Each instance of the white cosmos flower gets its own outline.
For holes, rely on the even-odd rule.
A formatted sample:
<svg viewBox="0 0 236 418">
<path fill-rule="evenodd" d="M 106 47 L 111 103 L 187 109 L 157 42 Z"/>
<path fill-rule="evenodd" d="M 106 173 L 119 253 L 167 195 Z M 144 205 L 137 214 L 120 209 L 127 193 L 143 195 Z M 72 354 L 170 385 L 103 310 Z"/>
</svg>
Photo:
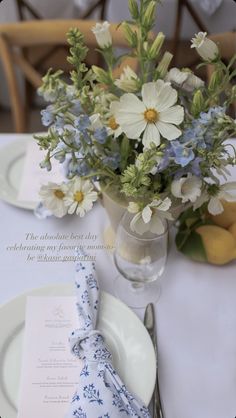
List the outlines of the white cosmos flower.
<svg viewBox="0 0 236 418">
<path fill-rule="evenodd" d="M 191 41 L 192 43 L 191 48 L 196 48 L 196 49 L 198 53 L 204 60 L 208 61 L 212 61 L 216 59 L 219 54 L 219 50 L 217 45 L 213 41 L 208 38 L 207 37 L 207 33 L 205 32 L 198 32 L 200 33 L 196 34 L 194 38 L 193 37 Z"/>
<path fill-rule="evenodd" d="M 202 180 L 197 177 L 189 173 L 187 177 L 182 177 L 179 179 L 174 180 L 171 185 L 171 193 L 176 197 L 181 199 L 183 204 L 189 201 L 194 202 L 197 200 L 197 199 L 201 194 Z"/>
<path fill-rule="evenodd" d="M 144 234 L 146 232 L 150 231 L 153 233 L 160 235 L 164 233 L 166 228 L 166 224 L 165 219 L 173 220 L 171 214 L 167 212 L 171 205 L 171 201 L 168 197 L 163 200 L 155 200 L 149 204 L 145 206 L 143 210 L 140 210 L 139 205 L 134 202 L 130 202 L 127 210 L 131 213 L 136 213 L 136 214 L 131 221 L 130 226 L 131 230 L 136 233 L 140 235 Z"/>
<path fill-rule="evenodd" d="M 223 212 L 224 210 L 221 200 L 226 200 L 224 201 L 232 202 L 236 201 L 236 182 L 229 182 L 231 183 L 226 183 L 220 186 L 217 194 L 213 196 L 210 196 L 206 191 L 202 193 L 202 194 L 197 200 L 194 205 L 194 210 L 202 206 L 205 202 L 209 201 L 208 204 L 208 211 L 213 215 L 217 215 Z M 229 192 L 234 191 L 234 194 Z"/>
<path fill-rule="evenodd" d="M 116 138 L 120 135 L 122 134 L 122 130 L 120 126 L 117 122 L 115 116 L 114 117 L 116 110 L 117 106 L 119 106 L 119 101 L 113 101 L 110 106 L 110 117 L 108 121 L 108 129 L 107 127 L 108 133 L 109 135 L 113 134 L 115 139 Z"/>
<path fill-rule="evenodd" d="M 119 79 L 115 80 L 114 84 L 119 88 L 124 91 L 127 92 L 133 92 L 137 91 L 137 84 L 138 78 L 136 73 L 128 66 L 126 66 L 123 70 L 123 71 Z"/>
<path fill-rule="evenodd" d="M 68 208 L 68 213 L 71 214 L 75 213 L 81 217 L 83 217 L 87 211 L 92 210 L 93 202 L 97 200 L 98 194 L 93 190 L 93 186 L 89 180 L 84 180 L 78 177 L 70 181 L 70 187 L 65 198 L 65 204 Z"/>
<path fill-rule="evenodd" d="M 59 218 L 65 216 L 67 212 L 67 208 L 65 204 L 65 200 L 64 200 L 68 190 L 68 186 L 64 183 L 60 184 L 50 182 L 46 185 L 41 186 L 39 193 L 42 202 L 44 207 L 48 209 L 53 215 Z"/>
<path fill-rule="evenodd" d="M 96 25 L 92 28 L 92 32 L 93 32 L 96 38 L 98 45 L 103 49 L 108 47 L 112 45 L 112 39 L 111 34 L 109 29 L 110 25 L 109 22 L 106 21 L 102 23 L 96 23 Z"/>
<path fill-rule="evenodd" d="M 190 92 L 196 89 L 201 88 L 205 85 L 204 81 L 200 78 L 190 71 L 180 70 L 179 69 L 174 67 L 168 73 L 165 79 L 165 80 L 173 83 L 179 86 L 185 90 Z"/>
<path fill-rule="evenodd" d="M 124 94 L 116 106 L 114 114 L 116 120 L 129 139 L 139 139 L 143 132 L 142 142 L 147 149 L 153 142 L 157 147 L 160 143 L 160 135 L 169 140 L 175 139 L 181 135 L 181 130 L 174 125 L 178 125 L 183 121 L 184 115 L 184 111 L 183 107 L 174 104 L 177 102 L 177 92 L 170 85 L 162 80 L 155 82 L 145 83 L 142 88 L 142 101 L 134 94 L 130 93 Z"/>
</svg>

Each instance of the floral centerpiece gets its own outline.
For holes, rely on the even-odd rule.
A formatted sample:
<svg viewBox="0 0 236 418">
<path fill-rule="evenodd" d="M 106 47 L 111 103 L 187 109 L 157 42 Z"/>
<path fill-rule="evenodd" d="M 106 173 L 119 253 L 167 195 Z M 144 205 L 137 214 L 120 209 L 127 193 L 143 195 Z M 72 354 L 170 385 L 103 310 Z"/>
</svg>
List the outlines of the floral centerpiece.
<svg viewBox="0 0 236 418">
<path fill-rule="evenodd" d="M 235 154 L 233 149 L 225 140 L 236 135 L 236 122 L 228 113 L 229 106 L 236 98 L 236 87 L 230 84 L 235 74 L 234 66 L 236 55 L 227 66 L 222 62 L 217 45 L 201 32 L 193 38 L 191 48 L 195 48 L 203 61 L 201 65 L 213 64 L 214 70 L 208 85 L 187 68 L 171 68 L 172 53 L 162 51 L 165 36 L 161 32 L 154 37 L 151 31 L 155 21 L 157 0 L 129 0 L 129 8 L 132 19 L 121 24 L 117 30 L 123 30 L 131 51 L 126 54 L 135 58 L 139 65 L 138 71 L 126 66 L 119 78 L 114 78 L 113 71 L 125 56 L 117 56 L 113 46 L 108 22 L 99 23 L 92 29 L 106 65 L 105 69 L 93 65 L 89 70 L 84 63 L 88 50 L 78 29 L 71 29 L 68 34 L 70 53 L 68 60 L 74 67 L 69 84 L 64 80 L 62 71 L 48 72 L 38 92 L 50 103 L 42 113 L 43 124 L 49 127 L 47 135 L 36 136 L 40 148 L 47 152 L 41 167 L 51 170 L 53 157 L 65 165 L 66 181 L 62 184 L 50 184 L 42 187 L 40 194 L 45 207 L 58 217 L 74 213 L 83 216 L 91 208 L 98 195 L 93 183 L 97 181 L 118 191 L 127 201 L 128 210 L 134 214 L 131 229 L 141 234 L 148 230 L 157 233 L 163 233 L 162 219 L 174 219 L 176 208 L 185 213 L 186 209 L 208 211 L 214 214 L 220 213 L 223 209 L 220 199 L 232 200 L 231 189 L 236 187 L 236 183 L 221 184 L 218 176 L 228 177 L 227 165 L 235 165 Z"/>
</svg>

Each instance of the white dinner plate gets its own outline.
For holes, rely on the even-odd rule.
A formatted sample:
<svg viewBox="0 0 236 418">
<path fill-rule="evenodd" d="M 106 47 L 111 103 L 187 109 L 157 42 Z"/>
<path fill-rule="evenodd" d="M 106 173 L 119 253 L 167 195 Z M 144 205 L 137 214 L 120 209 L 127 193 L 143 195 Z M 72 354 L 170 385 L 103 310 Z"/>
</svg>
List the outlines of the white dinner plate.
<svg viewBox="0 0 236 418">
<path fill-rule="evenodd" d="M 28 201 L 18 201 L 18 193 L 20 185 L 26 155 L 27 145 L 29 141 L 33 139 L 32 135 L 27 135 L 26 133 L 25 139 L 20 138 L 6 146 L 0 148 L 0 199 L 1 199 L 15 206 L 20 207 L 26 209 L 32 210 L 36 207 L 36 202 Z"/>
<path fill-rule="evenodd" d="M 155 383 L 156 369 L 155 352 L 149 335 L 141 321 L 138 318 L 127 306 L 117 299 L 110 295 L 102 292 L 98 327 L 102 332 L 105 337 L 107 344 L 113 356 L 113 363 L 118 372 L 130 391 L 134 393 L 147 405 L 150 401 Z M 0 413 L 2 418 L 16 418 L 17 414 L 17 403 L 20 380 L 20 375 L 24 329 L 25 309 L 27 296 L 31 295 L 36 296 L 68 296 L 74 294 L 72 284 L 60 284 L 35 290 L 17 297 L 11 301 L 0 307 L 0 328 L 1 332 L 0 345 Z"/>
</svg>

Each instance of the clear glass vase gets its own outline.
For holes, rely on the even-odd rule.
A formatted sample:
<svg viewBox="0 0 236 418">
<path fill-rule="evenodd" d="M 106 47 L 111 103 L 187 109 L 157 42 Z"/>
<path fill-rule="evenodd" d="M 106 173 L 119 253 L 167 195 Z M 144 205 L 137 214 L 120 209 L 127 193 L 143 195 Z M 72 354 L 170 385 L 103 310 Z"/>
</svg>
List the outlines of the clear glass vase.
<svg viewBox="0 0 236 418">
<path fill-rule="evenodd" d="M 115 245 L 114 258 L 115 264 L 120 274 L 115 281 L 115 292 L 118 297 L 131 307 L 136 308 L 143 308 L 150 302 L 156 303 L 160 295 L 161 287 L 160 278 L 164 271 L 167 257 L 168 237 L 168 227 L 167 222 L 163 219 L 164 232 L 160 235 L 149 232 L 140 235 L 132 231 L 130 227 L 130 223 L 134 215 L 126 211 L 121 220 L 117 229 Z"/>
</svg>

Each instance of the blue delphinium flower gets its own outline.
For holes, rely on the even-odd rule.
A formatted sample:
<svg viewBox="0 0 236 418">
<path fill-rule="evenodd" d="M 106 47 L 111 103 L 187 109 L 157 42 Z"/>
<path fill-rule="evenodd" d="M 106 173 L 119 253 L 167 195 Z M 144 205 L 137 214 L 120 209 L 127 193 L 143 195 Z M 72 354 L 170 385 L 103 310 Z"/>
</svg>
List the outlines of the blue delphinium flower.
<svg viewBox="0 0 236 418">
<path fill-rule="evenodd" d="M 83 111 L 80 100 L 78 99 L 74 99 L 72 102 L 72 106 L 70 110 L 75 116 L 80 115 Z"/>
<path fill-rule="evenodd" d="M 42 110 L 41 113 L 42 118 L 41 118 L 43 126 L 48 126 L 52 124 L 54 121 L 55 117 L 53 111 L 54 111 L 54 107 L 52 105 L 48 105 L 46 109 Z"/>
<path fill-rule="evenodd" d="M 183 167 L 184 167 L 189 164 L 189 162 L 193 160 L 195 156 L 194 152 L 193 152 L 192 148 L 189 147 L 189 148 L 185 146 L 178 141 L 172 141 L 171 143 L 174 154 L 174 159 L 175 163 L 180 165 Z"/>
<path fill-rule="evenodd" d="M 103 128 L 99 128 L 95 129 L 93 136 L 94 136 L 95 140 L 101 144 L 104 144 L 106 141 L 108 135 L 107 130 L 105 127 L 101 127 Z"/>
<path fill-rule="evenodd" d="M 190 169 L 191 173 L 198 177 L 201 176 L 201 170 L 200 163 L 202 162 L 202 158 L 198 157 L 197 157 L 191 162 L 190 167 Z"/>
<path fill-rule="evenodd" d="M 116 169 L 119 167 L 120 159 L 120 154 L 116 153 L 111 156 L 104 157 L 102 161 L 104 165 L 106 165 L 111 168 L 115 170 Z"/>
<path fill-rule="evenodd" d="M 86 161 L 83 160 L 79 162 L 77 169 L 77 171 L 76 171 L 79 176 L 84 176 L 88 175 L 91 170 L 89 166 L 86 162 Z"/>
<path fill-rule="evenodd" d="M 60 162 L 61 163 L 63 163 L 65 160 L 67 152 L 67 147 L 63 142 L 59 142 L 54 152 L 54 158 Z"/>
<path fill-rule="evenodd" d="M 76 118 L 74 124 L 77 129 L 83 133 L 85 133 L 90 126 L 91 124 L 89 116 L 88 116 L 84 114 Z"/>
</svg>

